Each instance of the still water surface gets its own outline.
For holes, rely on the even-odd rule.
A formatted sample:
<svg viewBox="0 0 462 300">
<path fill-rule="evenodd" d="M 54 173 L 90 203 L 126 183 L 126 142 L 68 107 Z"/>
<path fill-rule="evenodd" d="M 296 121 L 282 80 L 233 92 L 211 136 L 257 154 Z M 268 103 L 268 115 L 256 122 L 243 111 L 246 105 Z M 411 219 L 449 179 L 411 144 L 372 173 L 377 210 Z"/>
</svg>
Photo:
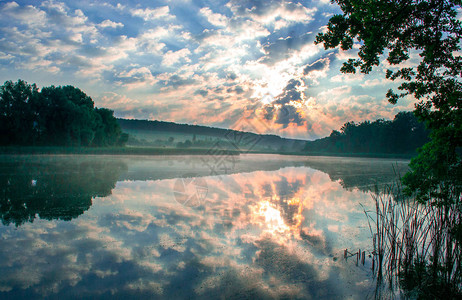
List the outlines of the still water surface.
<svg viewBox="0 0 462 300">
<path fill-rule="evenodd" d="M 356 267 L 356 259 L 343 260 L 344 248 L 371 251 L 369 228 L 361 204 L 367 209 L 372 207 L 371 195 L 377 187 L 392 182 L 396 174 L 406 172 L 408 160 L 385 159 L 281 156 L 275 155 L 242 155 L 231 159 L 225 168 L 219 167 L 212 156 L 128 157 L 120 156 L 0 156 L 0 298 L 137 298 L 201 299 L 214 298 L 282 298 L 325 299 L 340 298 L 362 299 L 373 297 L 375 284 L 370 268 L 370 259 Z"/>
</svg>

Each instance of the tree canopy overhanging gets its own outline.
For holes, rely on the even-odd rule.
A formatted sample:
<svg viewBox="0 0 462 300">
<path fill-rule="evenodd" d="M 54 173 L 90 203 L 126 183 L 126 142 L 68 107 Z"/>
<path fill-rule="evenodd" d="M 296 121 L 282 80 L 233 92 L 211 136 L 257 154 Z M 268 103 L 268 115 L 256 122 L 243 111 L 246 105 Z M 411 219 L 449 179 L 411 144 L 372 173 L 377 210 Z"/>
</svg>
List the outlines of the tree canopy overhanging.
<svg viewBox="0 0 462 300">
<path fill-rule="evenodd" d="M 354 73 L 358 70 L 367 74 L 385 58 L 390 66 L 386 73 L 386 78 L 401 81 L 397 92 L 391 89 L 385 94 L 391 104 L 395 104 L 399 99 L 411 95 L 417 100 L 414 113 L 431 131 L 431 140 L 421 148 L 418 156 L 411 161 L 411 171 L 405 175 L 403 179 L 409 193 L 415 193 L 418 199 L 422 201 L 434 200 L 438 202 L 452 200 L 460 201 L 462 186 L 462 168 L 461 157 L 462 135 L 462 115 L 461 111 L 462 101 L 462 60 L 460 55 L 462 30 L 461 21 L 456 17 L 462 1 L 455 0 L 335 0 L 344 14 L 333 16 L 329 21 L 326 32 L 317 35 L 316 43 L 323 43 L 326 49 L 338 47 L 343 50 L 352 49 L 355 41 L 360 45 L 358 57 L 344 63 L 341 71 L 345 73 Z M 420 61 L 416 65 L 408 66 L 411 57 Z"/>
<path fill-rule="evenodd" d="M 73 86 L 43 87 L 40 92 L 35 84 L 30 85 L 21 79 L 16 82 L 6 81 L 0 88 L 0 145 L 20 145 L 85 146 L 123 146 L 128 138 L 127 134 L 123 133 L 111 110 L 104 108 L 96 108 L 92 99 L 79 89 Z"/>
</svg>

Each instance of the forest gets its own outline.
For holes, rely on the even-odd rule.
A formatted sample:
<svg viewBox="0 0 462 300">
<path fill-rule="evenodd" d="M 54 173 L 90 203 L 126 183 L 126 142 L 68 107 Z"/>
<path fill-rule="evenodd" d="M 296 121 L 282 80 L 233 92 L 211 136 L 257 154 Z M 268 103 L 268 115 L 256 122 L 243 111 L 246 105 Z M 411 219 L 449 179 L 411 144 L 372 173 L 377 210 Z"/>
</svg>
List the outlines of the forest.
<svg viewBox="0 0 462 300">
<path fill-rule="evenodd" d="M 28 146 L 83 146 L 90 147 L 121 146 L 125 144 L 128 138 L 127 134 L 123 133 L 116 119 L 113 115 L 113 111 L 108 109 L 95 107 L 93 100 L 78 88 L 71 86 L 56 86 L 43 87 L 40 91 L 35 84 L 29 84 L 22 80 L 16 82 L 6 81 L 0 88 L 0 145 L 5 146 L 13 145 Z"/>
<path fill-rule="evenodd" d="M 321 152 L 332 153 L 358 153 L 381 154 L 415 154 L 417 149 L 429 141 L 429 131 L 423 122 L 419 122 L 412 112 L 399 112 L 392 121 L 390 120 L 379 119 L 375 121 L 364 121 L 359 123 L 351 122 L 347 122 L 341 127 L 340 131 L 334 130 L 331 132 L 330 136 L 307 143 L 305 149 L 309 153 L 317 153 Z"/>
</svg>

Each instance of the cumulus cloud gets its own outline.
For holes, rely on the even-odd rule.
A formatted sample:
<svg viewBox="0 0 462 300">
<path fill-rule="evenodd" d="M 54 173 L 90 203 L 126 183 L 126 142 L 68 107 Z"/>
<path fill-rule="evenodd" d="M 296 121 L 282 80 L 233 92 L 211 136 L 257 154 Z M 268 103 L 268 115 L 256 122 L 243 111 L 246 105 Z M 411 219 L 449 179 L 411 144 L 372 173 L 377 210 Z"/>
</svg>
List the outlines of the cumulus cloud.
<svg viewBox="0 0 462 300">
<path fill-rule="evenodd" d="M 276 124 L 280 124 L 286 129 L 290 124 L 294 124 L 298 126 L 304 125 L 306 121 L 304 118 L 304 114 L 302 110 L 305 103 L 305 97 L 303 93 L 304 85 L 302 81 L 297 79 L 291 79 L 287 84 L 282 93 L 276 97 L 272 103 L 267 105 L 263 108 L 264 112 L 264 116 L 266 120 L 273 120 Z"/>
<path fill-rule="evenodd" d="M 207 7 L 204 7 L 200 9 L 200 13 L 206 17 L 209 23 L 210 23 L 215 26 L 220 27 L 225 27 L 227 24 L 227 20 L 226 16 L 223 15 L 218 13 L 214 13 L 211 9 Z"/>
<path fill-rule="evenodd" d="M 162 64 L 166 66 L 171 66 L 181 61 L 181 60 L 185 62 L 191 62 L 191 59 L 188 57 L 191 53 L 189 49 L 185 48 L 174 52 L 170 50 L 166 52 L 163 56 Z"/>
<path fill-rule="evenodd" d="M 195 94 L 202 95 L 200 96 L 206 97 L 208 94 L 208 90 L 200 89 L 196 91 L 195 90 Z"/>
<path fill-rule="evenodd" d="M 111 28 L 124 27 L 124 24 L 119 22 L 115 22 L 110 20 L 105 20 L 99 24 L 99 27 L 104 28 Z"/>
<path fill-rule="evenodd" d="M 140 101 L 135 99 L 132 99 L 124 95 L 120 95 L 116 93 L 112 92 L 107 92 L 109 93 L 105 93 L 102 97 L 98 99 L 94 99 L 95 101 L 96 106 L 100 107 L 98 106 L 109 108 L 114 110 L 118 110 L 127 111 L 134 109 L 139 103 L 140 105 Z"/>
<path fill-rule="evenodd" d="M 195 79 L 191 78 L 182 77 L 178 75 L 173 75 L 164 80 L 161 80 L 160 83 L 164 86 L 169 89 L 175 89 L 182 86 L 191 85 L 195 83 L 196 81 Z"/>
<path fill-rule="evenodd" d="M 123 71 L 118 74 L 119 83 L 124 85 L 126 88 L 131 89 L 139 87 L 142 87 L 146 85 L 154 85 L 157 81 L 150 71 L 147 67 L 133 67 L 132 69 Z"/>
<path fill-rule="evenodd" d="M 319 83 L 318 79 L 326 77 L 329 70 L 330 63 L 330 59 L 331 58 L 327 57 L 326 58 L 322 58 L 304 67 L 303 72 L 304 75 L 311 80 L 311 85 L 318 84 L 320 84 Z"/>
<path fill-rule="evenodd" d="M 21 22 L 21 23 L 36 26 L 44 26 L 46 23 L 46 13 L 35 7 L 31 5 L 21 6 L 17 3 L 13 1 L 14 2 L 9 2 L 5 3 L 1 9 L 2 16 L 7 16 L 15 19 Z"/>
<path fill-rule="evenodd" d="M 157 19 L 171 19 L 175 18 L 174 16 L 170 14 L 170 10 L 168 6 L 161 6 L 163 7 L 153 8 L 155 9 L 148 8 L 140 9 L 142 8 L 135 9 L 131 9 L 130 11 L 133 16 L 140 17 L 146 21 L 153 21 Z"/>
<path fill-rule="evenodd" d="M 306 24 L 312 22 L 315 13 L 317 12 L 317 8 L 312 6 L 309 8 L 301 3 L 297 3 L 288 1 L 233 1 L 228 2 L 227 6 L 238 16 L 242 18 L 249 18 L 262 24 L 276 31 L 290 26 L 296 24 Z"/>
</svg>

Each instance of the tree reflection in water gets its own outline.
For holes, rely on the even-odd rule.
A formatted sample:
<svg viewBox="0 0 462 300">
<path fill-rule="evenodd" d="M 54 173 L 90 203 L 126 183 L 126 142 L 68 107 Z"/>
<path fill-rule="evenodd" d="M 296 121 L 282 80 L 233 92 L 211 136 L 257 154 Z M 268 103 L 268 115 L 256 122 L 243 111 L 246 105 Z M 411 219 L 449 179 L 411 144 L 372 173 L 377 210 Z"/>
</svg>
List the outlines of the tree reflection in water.
<svg viewBox="0 0 462 300">
<path fill-rule="evenodd" d="M 37 218 L 49 220 L 57 219 L 64 220 L 70 220 L 79 216 L 91 207 L 93 197 L 104 197 L 110 195 L 122 171 L 127 168 L 123 162 L 92 158 L 78 158 L 69 156 L 67 157 L 46 157 L 30 160 L 26 157 L 19 157 L 11 158 L 1 163 L 0 178 L 0 217 L 4 225 L 13 224 L 19 226 L 26 222 L 32 222 Z"/>
</svg>

